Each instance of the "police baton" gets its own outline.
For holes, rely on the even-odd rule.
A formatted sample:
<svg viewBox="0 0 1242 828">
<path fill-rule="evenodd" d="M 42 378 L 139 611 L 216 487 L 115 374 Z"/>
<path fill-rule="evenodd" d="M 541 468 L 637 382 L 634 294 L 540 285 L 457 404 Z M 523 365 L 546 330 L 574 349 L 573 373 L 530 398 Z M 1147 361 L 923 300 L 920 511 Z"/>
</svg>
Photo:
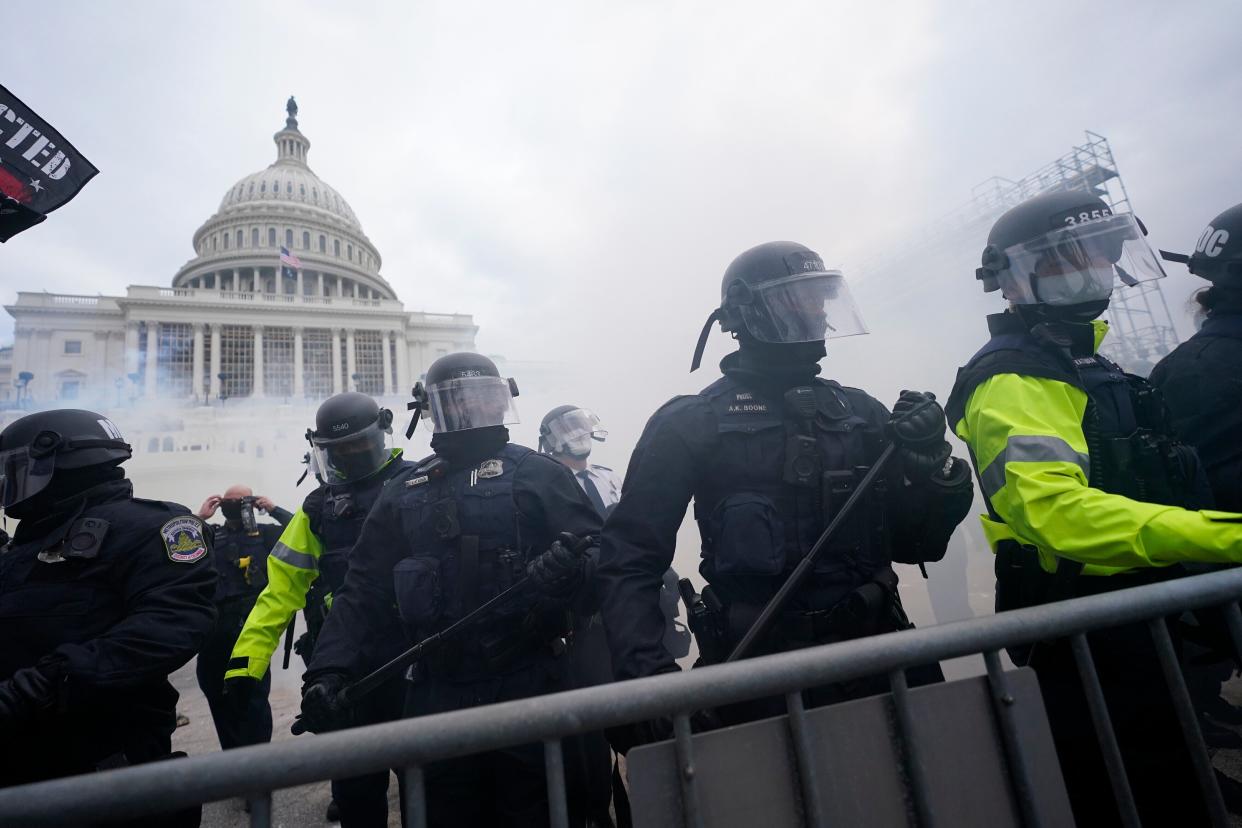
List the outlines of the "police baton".
<svg viewBox="0 0 1242 828">
<path fill-rule="evenodd" d="M 863 495 L 869 490 L 896 450 L 896 443 L 889 443 L 830 522 L 806 556 L 801 560 L 775 595 L 763 609 L 759 616 L 724 662 L 732 662 L 745 657 L 756 641 L 767 631 L 775 617 L 783 608 L 794 591 L 802 585 L 827 543 L 850 514 Z"/>
<path fill-rule="evenodd" d="M 294 635 L 296 627 L 297 617 L 296 611 L 291 618 L 290 622 L 286 629 L 284 647 L 282 669 L 287 670 L 289 668 L 294 642 Z"/>
<path fill-rule="evenodd" d="M 456 634 L 485 616 L 524 589 L 530 581 L 530 577 L 525 577 L 514 584 L 446 628 L 429 636 L 369 674 L 343 689 L 339 695 L 344 704 L 351 706 L 403 672 L 421 657 Z"/>
</svg>

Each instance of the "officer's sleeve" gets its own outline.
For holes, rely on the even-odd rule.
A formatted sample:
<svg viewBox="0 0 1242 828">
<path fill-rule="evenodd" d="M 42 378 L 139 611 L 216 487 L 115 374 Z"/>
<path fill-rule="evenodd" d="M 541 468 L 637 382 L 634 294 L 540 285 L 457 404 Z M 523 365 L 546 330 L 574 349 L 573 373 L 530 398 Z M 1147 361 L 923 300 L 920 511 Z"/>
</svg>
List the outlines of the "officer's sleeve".
<svg viewBox="0 0 1242 828">
<path fill-rule="evenodd" d="M 964 461 L 955 458 L 948 477 L 938 474 L 927 481 L 912 483 L 904 478 L 898 456 L 889 462 L 884 478 L 887 488 L 886 501 L 886 519 L 891 532 L 892 559 L 898 563 L 919 564 L 942 560 L 954 530 L 970 512 L 974 492 L 969 467 Z M 855 411 L 865 416 L 873 428 L 882 433 L 890 417 L 888 407 L 868 396 L 862 399 L 854 398 Z"/>
<path fill-rule="evenodd" d="M 292 517 L 267 559 L 267 584 L 256 601 L 234 646 L 225 678 L 245 676 L 261 679 L 268 669 L 271 658 L 279 645 L 281 636 L 295 614 L 305 606 L 307 592 L 319 574 L 318 562 L 322 552 L 321 542 L 311 529 L 311 523 L 306 513 L 300 509 Z"/>
<path fill-rule="evenodd" d="M 403 485 L 398 478 L 389 482 L 364 522 L 360 535 L 348 555 L 349 565 L 343 588 L 335 593 L 326 621 L 316 642 L 313 658 L 305 677 L 307 681 L 324 672 L 342 672 L 358 677 L 370 666 L 369 655 L 375 650 L 373 638 L 387 634 L 391 627 L 394 602 L 393 567 L 410 553 L 410 543 L 404 538 L 397 503 Z"/>
<path fill-rule="evenodd" d="M 199 553 L 170 550 L 161 532 L 161 523 L 133 534 L 135 542 L 118 550 L 112 562 L 115 582 L 124 606 L 124 618 L 93 640 L 59 646 L 55 652 L 65 658 L 69 687 L 121 689 L 161 679 L 188 663 L 202 645 L 215 622 L 216 612 L 213 600 L 216 577 L 202 520 L 189 518 L 200 526 L 198 536 L 188 538 L 204 542 Z M 183 539 L 194 532 L 182 527 L 179 533 Z"/>
<path fill-rule="evenodd" d="M 1164 505 L 1136 501 L 1089 487 L 1089 454 L 1081 424 L 1087 401 L 1085 392 L 1056 380 L 1002 373 L 976 387 L 955 430 L 972 448 L 984 492 L 1006 525 L 1002 527 L 983 516 L 985 534 L 993 541 L 1009 530 L 1019 542 L 1038 547 L 1044 569 L 1055 570 L 1054 554 L 1092 566 L 1098 574 L 1136 567 L 1162 566 L 1180 562 L 1242 563 L 1242 514 L 1206 510 L 1197 512 Z"/>
<path fill-rule="evenodd" d="M 590 537 L 598 539 L 603 525 L 598 513 L 569 469 L 547 455 L 532 454 L 524 458 L 515 472 L 513 497 L 520 517 L 523 541 L 533 543 L 537 552 L 542 552 L 562 532 L 568 532 L 580 538 Z"/>
<path fill-rule="evenodd" d="M 568 532 L 580 538 L 592 538 L 594 543 L 588 551 L 586 587 L 574 595 L 572 608 L 580 615 L 593 615 L 598 605 L 593 574 L 598 558 L 598 545 L 602 524 L 599 514 L 568 468 L 545 454 L 530 454 L 521 461 L 514 475 L 513 496 L 519 519 L 519 527 L 523 544 L 534 546 L 533 554 L 538 554 L 547 549 L 559 533 Z"/>
<path fill-rule="evenodd" d="M 282 527 L 287 527 L 291 521 L 294 515 L 287 510 L 275 505 L 268 515 Z"/>
<path fill-rule="evenodd" d="M 620 500 L 605 523 L 596 578 L 616 679 L 621 680 L 677 670 L 676 662 L 663 645 L 666 623 L 660 600 L 663 577 L 673 561 L 677 534 L 694 491 L 696 476 L 718 432 L 709 406 L 699 397 L 679 397 L 659 409 L 649 421 L 631 456 Z"/>
</svg>

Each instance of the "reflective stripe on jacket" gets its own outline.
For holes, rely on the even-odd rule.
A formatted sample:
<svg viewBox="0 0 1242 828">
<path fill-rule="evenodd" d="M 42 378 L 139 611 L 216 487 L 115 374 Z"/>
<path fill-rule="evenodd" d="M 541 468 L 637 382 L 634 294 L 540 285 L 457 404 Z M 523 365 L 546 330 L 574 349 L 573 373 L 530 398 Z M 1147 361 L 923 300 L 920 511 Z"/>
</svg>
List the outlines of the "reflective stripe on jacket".
<svg viewBox="0 0 1242 828">
<path fill-rule="evenodd" d="M 279 645 L 282 634 L 296 613 L 305 606 L 307 592 L 319 574 L 318 561 L 323 549 L 320 539 L 312 532 L 309 517 L 299 508 L 268 557 L 267 566 L 268 583 L 256 601 L 234 646 L 229 670 L 225 674 L 225 678 L 245 676 L 261 679 L 267 672 L 271 658 Z M 245 658 L 245 666 L 231 666 L 239 659 Z"/>
</svg>

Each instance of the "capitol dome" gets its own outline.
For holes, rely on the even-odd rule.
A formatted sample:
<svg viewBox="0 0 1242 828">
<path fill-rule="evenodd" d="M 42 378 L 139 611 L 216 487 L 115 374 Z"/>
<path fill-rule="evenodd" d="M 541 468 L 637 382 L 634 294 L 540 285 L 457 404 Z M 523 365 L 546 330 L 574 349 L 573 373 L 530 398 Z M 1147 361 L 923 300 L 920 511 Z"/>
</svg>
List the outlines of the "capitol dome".
<svg viewBox="0 0 1242 828">
<path fill-rule="evenodd" d="M 321 180 L 306 163 L 311 141 L 299 131 L 296 102 L 289 98 L 285 127 L 273 136 L 278 157 L 269 167 L 241 178 L 226 191 L 216 212 L 194 233 L 193 244 L 197 256 L 182 267 L 173 279 L 173 288 L 208 288 L 312 296 L 348 296 L 372 300 L 398 299 L 389 284 L 380 276 L 381 256 L 362 229 L 355 212 L 337 190 Z M 280 263 L 280 247 L 286 248 L 301 264 L 300 272 Z"/>
</svg>

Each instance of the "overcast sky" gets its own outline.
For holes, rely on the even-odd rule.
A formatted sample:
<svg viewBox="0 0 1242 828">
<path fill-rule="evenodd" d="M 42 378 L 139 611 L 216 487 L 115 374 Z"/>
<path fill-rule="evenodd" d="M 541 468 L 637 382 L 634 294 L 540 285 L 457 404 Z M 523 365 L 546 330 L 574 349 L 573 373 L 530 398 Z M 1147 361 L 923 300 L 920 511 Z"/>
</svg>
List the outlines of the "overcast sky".
<svg viewBox="0 0 1242 828">
<path fill-rule="evenodd" d="M 713 367 L 692 378 L 684 374 L 701 321 L 718 300 L 719 277 L 735 253 L 776 237 L 803 241 L 847 273 L 968 199 L 974 185 L 994 174 L 1016 179 L 1066 152 L 1090 129 L 1110 138 L 1136 210 L 1151 229 L 1153 245 L 1184 251 L 1211 216 L 1242 199 L 1241 74 L 1236 68 L 1242 5 L 1231 1 L 1187 3 L 876 3 L 462 2 L 443 3 L 52 3 L 7 41 L 0 59 L 0 80 L 58 129 L 102 170 L 79 197 L 41 225 L 0 246 L 0 301 L 11 302 L 19 288 L 79 293 L 122 293 L 127 284 L 165 284 L 192 254 L 190 238 L 234 181 L 273 162 L 286 96 L 296 94 L 313 170 L 346 197 L 384 258 L 382 271 L 409 309 L 474 313 L 480 350 L 519 359 L 587 361 L 600 386 L 581 392 L 647 413 L 665 396 L 707 384 Z M 850 365 L 828 362 L 826 372 L 866 385 L 866 366 L 883 362 L 908 385 L 924 385 L 918 371 L 934 360 L 938 382 L 970 353 L 935 347 L 945 324 L 986 337 L 979 316 L 972 273 L 909 273 L 909 279 L 941 279 L 944 305 L 927 307 L 927 326 L 902 322 L 928 344 L 923 354 L 895 353 L 878 333 L 849 344 Z M 1194 281 L 1173 265 L 1165 289 L 1178 313 Z M 863 313 L 874 331 L 883 331 L 886 308 L 873 291 Z M 708 360 L 726 351 L 728 340 L 717 333 Z M 0 341 L 11 341 L 12 319 L 2 316 Z M 627 410 L 623 443 L 637 435 Z"/>
</svg>

